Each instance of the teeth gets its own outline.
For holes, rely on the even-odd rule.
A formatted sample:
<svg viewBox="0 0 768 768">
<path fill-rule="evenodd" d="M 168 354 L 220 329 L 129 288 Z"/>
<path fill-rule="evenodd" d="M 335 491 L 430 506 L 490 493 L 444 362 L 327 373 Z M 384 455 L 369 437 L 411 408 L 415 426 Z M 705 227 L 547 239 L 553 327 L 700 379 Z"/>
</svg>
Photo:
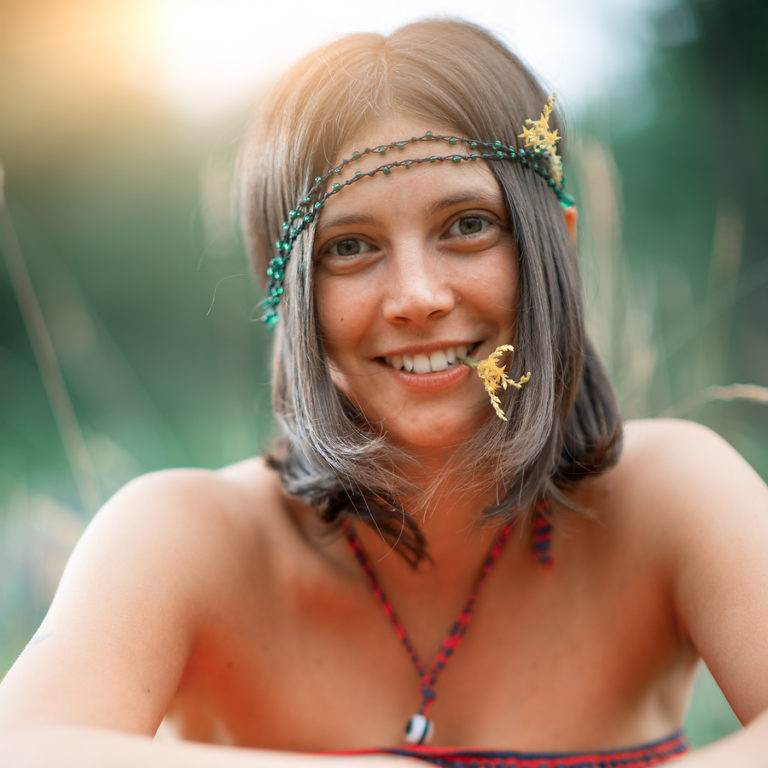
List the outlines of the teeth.
<svg viewBox="0 0 768 768">
<path fill-rule="evenodd" d="M 441 350 L 436 350 L 430 354 L 429 359 L 430 366 L 432 371 L 441 370 L 445 370 L 448 365 L 447 355 Z"/>
<path fill-rule="evenodd" d="M 430 359 L 425 355 L 421 354 L 413 355 L 413 372 L 419 374 L 423 374 L 431 372 Z"/>
<path fill-rule="evenodd" d="M 469 349 L 468 345 L 460 345 L 440 350 L 436 350 L 428 355 L 424 354 L 408 355 L 398 355 L 384 358 L 387 365 L 396 369 L 421 374 L 443 371 L 456 364 L 461 359 L 466 357 Z"/>
</svg>

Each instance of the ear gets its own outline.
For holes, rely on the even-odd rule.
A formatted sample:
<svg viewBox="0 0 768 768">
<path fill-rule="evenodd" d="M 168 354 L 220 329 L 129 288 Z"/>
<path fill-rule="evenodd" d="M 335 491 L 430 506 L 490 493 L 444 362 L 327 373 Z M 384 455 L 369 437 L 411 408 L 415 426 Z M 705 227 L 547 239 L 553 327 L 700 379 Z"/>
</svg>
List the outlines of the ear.
<svg viewBox="0 0 768 768">
<path fill-rule="evenodd" d="M 578 212 L 575 205 L 571 205 L 568 207 L 563 209 L 563 213 L 568 231 L 573 242 L 576 242 L 578 218 Z"/>
</svg>

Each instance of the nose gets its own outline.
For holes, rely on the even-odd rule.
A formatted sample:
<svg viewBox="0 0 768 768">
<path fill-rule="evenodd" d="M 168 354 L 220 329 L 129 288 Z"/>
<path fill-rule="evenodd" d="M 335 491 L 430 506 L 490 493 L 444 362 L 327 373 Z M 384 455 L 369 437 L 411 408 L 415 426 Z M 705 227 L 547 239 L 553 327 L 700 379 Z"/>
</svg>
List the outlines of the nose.
<svg viewBox="0 0 768 768">
<path fill-rule="evenodd" d="M 386 319 L 394 324 L 417 323 L 438 319 L 448 314 L 456 304 L 457 296 L 444 267 L 442 268 L 438 258 L 422 246 L 416 245 L 394 250 L 390 257 L 383 311 Z"/>
</svg>

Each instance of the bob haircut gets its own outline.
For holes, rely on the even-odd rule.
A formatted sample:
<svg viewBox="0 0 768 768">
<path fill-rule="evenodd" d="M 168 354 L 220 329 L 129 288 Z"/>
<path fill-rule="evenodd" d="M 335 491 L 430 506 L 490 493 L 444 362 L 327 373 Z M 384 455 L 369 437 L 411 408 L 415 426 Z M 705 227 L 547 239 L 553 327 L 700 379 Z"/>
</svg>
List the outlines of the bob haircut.
<svg viewBox="0 0 768 768">
<path fill-rule="evenodd" d="M 397 114 L 412 115 L 470 138 L 516 146 L 525 119 L 540 114 L 548 98 L 520 61 L 489 33 L 473 24 L 451 20 L 427 20 L 402 27 L 391 35 L 365 34 L 347 36 L 305 57 L 280 80 L 265 103 L 260 119 L 246 138 L 240 158 L 242 219 L 247 250 L 255 270 L 263 276 L 289 211 L 317 178 L 339 161 L 338 152 L 364 126 Z M 583 477 L 600 473 L 617 461 L 621 448 L 622 424 L 614 390 L 584 331 L 581 289 L 576 253 L 555 194 L 538 175 L 513 161 L 488 162 L 502 190 L 518 252 L 518 303 L 511 376 L 533 371 L 532 381 L 520 391 L 507 391 L 502 403 L 509 422 L 500 421 L 489 406 L 487 420 L 456 450 L 449 477 L 461 477 L 461 487 L 495 494 L 495 503 L 477 516 L 484 519 L 526 514 L 547 499 L 573 508 L 563 492 Z M 413 459 L 393 444 L 333 385 L 317 323 L 313 289 L 313 224 L 298 237 L 288 263 L 273 350 L 273 407 L 283 432 L 268 461 L 279 471 L 284 489 L 315 506 L 323 520 L 332 524 L 353 516 L 377 527 L 413 565 L 426 556 L 425 542 L 417 524 L 400 506 L 406 495 L 427 510 L 434 490 L 449 478 L 448 470 L 421 491 L 406 484 L 401 473 Z"/>
</svg>

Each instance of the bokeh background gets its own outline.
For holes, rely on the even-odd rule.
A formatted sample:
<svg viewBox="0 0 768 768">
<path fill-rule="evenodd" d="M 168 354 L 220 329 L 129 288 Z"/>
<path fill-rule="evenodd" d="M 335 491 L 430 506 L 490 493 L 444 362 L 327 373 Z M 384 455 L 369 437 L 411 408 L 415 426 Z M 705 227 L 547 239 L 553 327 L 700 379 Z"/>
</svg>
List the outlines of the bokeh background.
<svg viewBox="0 0 768 768">
<path fill-rule="evenodd" d="M 135 474 L 170 466 L 219 466 L 256 453 L 270 434 L 267 333 L 254 319 L 260 294 L 248 271 L 239 235 L 232 179 L 238 141 L 269 85 L 287 65 L 315 46 L 348 31 L 390 31 L 406 21 L 433 15 L 460 15 L 493 29 L 558 93 L 569 136 L 567 171 L 580 206 L 580 242 L 592 331 L 612 372 L 628 416 L 674 415 L 701 421 L 726 436 L 768 480 L 768 141 L 768 7 L 763 0 L 629 0 L 623 2 L 486 0 L 477 11 L 450 0 L 352 4 L 298 0 L 269 8 L 264 0 L 2 0 L 0 7 L 0 147 L 6 207 L 2 212 L 0 278 L 0 674 L 4 673 L 42 618 L 72 545 L 101 502 Z M 705 743 L 738 725 L 705 671 L 697 686 L 688 726 L 695 743 Z M 15 248 L 9 214 L 19 240 Z"/>
</svg>

